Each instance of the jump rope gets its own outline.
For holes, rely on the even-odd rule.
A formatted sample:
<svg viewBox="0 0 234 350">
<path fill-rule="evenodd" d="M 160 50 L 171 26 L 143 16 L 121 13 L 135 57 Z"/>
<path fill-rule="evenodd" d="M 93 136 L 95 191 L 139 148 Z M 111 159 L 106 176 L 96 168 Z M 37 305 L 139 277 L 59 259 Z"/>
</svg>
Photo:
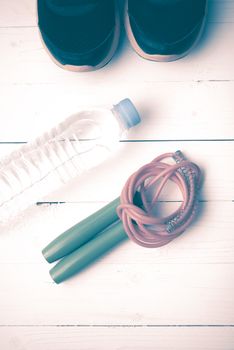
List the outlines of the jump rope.
<svg viewBox="0 0 234 350">
<path fill-rule="evenodd" d="M 200 187 L 200 168 L 195 164 L 186 160 L 181 152 L 178 151 L 174 153 L 166 153 L 156 158 L 150 163 L 145 165 L 132 175 L 128 179 L 124 187 L 120 197 L 121 204 L 117 207 L 117 211 L 118 215 L 122 221 L 126 233 L 131 240 L 140 245 L 145 247 L 154 248 L 162 246 L 168 243 L 183 233 L 193 220 L 197 209 L 197 193 Z M 174 181 L 182 193 L 183 199 L 181 206 L 169 216 L 159 217 L 151 213 L 158 201 L 160 195 L 168 180 Z M 157 189 L 154 194 L 151 203 L 148 202 L 146 192 L 159 181 Z M 143 209 L 133 204 L 133 199 L 137 190 L 140 193 Z M 173 158 L 177 164 L 173 165 L 161 161 L 168 158 Z"/>
<path fill-rule="evenodd" d="M 194 220 L 198 206 L 198 194 L 201 184 L 201 172 L 198 166 L 194 163 L 187 160 L 180 150 L 174 153 L 166 153 L 157 157 L 149 163 L 143 166 L 129 177 L 123 188 L 120 198 L 118 198 L 106 206 L 68 230 L 58 237 L 43 249 L 43 255 L 49 263 L 61 259 L 50 271 L 50 275 L 57 284 L 77 273 L 128 236 L 134 242 L 141 246 L 149 248 L 156 248 L 167 244 L 183 233 Z M 155 208 L 159 200 L 160 194 L 168 181 L 172 181 L 178 186 L 183 198 L 181 204 L 178 209 L 168 216 L 161 217 L 156 214 Z M 148 194 L 151 189 L 153 193 L 150 200 Z M 173 164 L 164 161 L 166 160 L 174 160 Z"/>
</svg>

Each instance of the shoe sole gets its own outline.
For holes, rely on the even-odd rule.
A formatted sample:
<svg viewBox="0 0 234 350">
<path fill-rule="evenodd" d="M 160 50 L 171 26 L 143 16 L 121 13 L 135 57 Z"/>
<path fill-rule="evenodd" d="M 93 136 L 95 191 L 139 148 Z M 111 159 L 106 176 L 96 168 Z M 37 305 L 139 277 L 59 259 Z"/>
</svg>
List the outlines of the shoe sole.
<svg viewBox="0 0 234 350">
<path fill-rule="evenodd" d="M 204 16 L 202 24 L 200 30 L 196 39 L 190 48 L 186 51 L 181 54 L 175 55 L 169 55 L 149 54 L 145 53 L 138 44 L 134 36 L 133 32 L 131 28 L 130 22 L 128 14 L 128 1 L 126 1 L 124 12 L 124 15 L 125 29 L 130 43 L 133 48 L 138 55 L 145 59 L 157 62 L 170 62 L 175 61 L 184 57 L 190 53 L 194 48 L 197 44 L 200 39 L 205 26 L 206 19 L 207 15 L 208 5 L 208 0 L 206 3 L 206 7 Z"/>
<path fill-rule="evenodd" d="M 103 60 L 97 65 L 96 66 L 84 65 L 78 66 L 80 65 L 75 65 L 63 64 L 58 61 L 52 54 L 45 43 L 41 33 L 39 29 L 39 32 L 40 38 L 44 48 L 47 53 L 50 57 L 53 62 L 59 67 L 69 71 L 78 72 L 88 72 L 97 70 L 103 67 L 110 61 L 114 54 L 118 46 L 120 34 L 120 15 L 117 3 L 115 2 L 115 31 L 114 36 L 111 47 L 109 51 Z M 36 2 L 37 24 L 39 21 L 38 17 L 38 13 L 37 0 Z"/>
</svg>

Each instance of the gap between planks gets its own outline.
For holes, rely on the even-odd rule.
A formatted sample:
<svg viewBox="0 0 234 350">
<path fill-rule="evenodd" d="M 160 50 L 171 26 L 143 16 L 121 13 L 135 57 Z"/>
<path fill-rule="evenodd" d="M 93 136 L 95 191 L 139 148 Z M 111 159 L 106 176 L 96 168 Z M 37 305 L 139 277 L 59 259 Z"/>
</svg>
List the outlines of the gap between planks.
<svg viewBox="0 0 234 350">
<path fill-rule="evenodd" d="M 85 328 L 234 328 L 234 324 L 213 324 L 215 325 L 209 324 L 167 324 L 163 325 L 157 324 L 159 325 L 143 324 L 99 324 L 101 325 L 93 324 L 63 324 L 65 325 L 59 324 L 46 324 L 30 325 L 32 324 L 26 325 L 13 325 L 7 324 L 9 325 L 0 324 L 0 328 L 21 328 L 28 327 L 32 328 L 37 327 L 51 327 L 55 328 L 64 327 Z"/>
<path fill-rule="evenodd" d="M 130 140 L 128 139 L 118 141 L 121 143 L 147 143 L 174 142 L 233 142 L 234 140 L 234 138 L 222 138 L 218 139 L 214 138 L 215 139 L 137 139 Z M 27 141 L 0 141 L 0 145 L 17 144 L 15 145 L 22 144 L 27 144 Z M 73 141 L 75 140 L 70 140 Z"/>
</svg>

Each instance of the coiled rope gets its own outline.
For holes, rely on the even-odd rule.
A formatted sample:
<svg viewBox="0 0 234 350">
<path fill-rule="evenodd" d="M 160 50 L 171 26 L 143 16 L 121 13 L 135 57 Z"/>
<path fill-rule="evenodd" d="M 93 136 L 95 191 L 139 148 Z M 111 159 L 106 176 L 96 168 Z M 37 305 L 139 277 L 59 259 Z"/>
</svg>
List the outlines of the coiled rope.
<svg viewBox="0 0 234 350">
<path fill-rule="evenodd" d="M 197 196 L 201 181 L 201 172 L 198 166 L 191 162 L 186 160 L 182 152 L 178 151 L 177 152 L 164 154 L 156 158 L 150 163 L 145 165 L 129 177 L 122 191 L 120 198 L 120 204 L 117 209 L 118 215 L 122 221 L 126 233 L 132 241 L 140 245 L 146 247 L 160 247 L 170 242 L 184 232 L 194 219 L 198 204 Z M 180 207 L 169 216 L 161 217 L 157 217 L 153 212 L 161 192 L 168 180 L 173 181 L 181 191 L 183 199 Z M 154 184 L 156 189 L 151 201 L 147 200 L 147 192 Z M 141 197 L 142 207 L 134 205 L 134 197 L 137 191 Z M 177 164 L 169 164 L 162 161 L 168 158 L 172 158 Z"/>
</svg>

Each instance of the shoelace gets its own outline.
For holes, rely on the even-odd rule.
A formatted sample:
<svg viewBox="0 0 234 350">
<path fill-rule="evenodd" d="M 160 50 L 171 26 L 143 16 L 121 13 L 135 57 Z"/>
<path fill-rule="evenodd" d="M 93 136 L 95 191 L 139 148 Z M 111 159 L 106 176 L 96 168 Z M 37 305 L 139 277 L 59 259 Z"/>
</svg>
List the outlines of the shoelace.
<svg viewBox="0 0 234 350">
<path fill-rule="evenodd" d="M 186 160 L 183 154 L 179 151 L 164 154 L 156 158 L 151 162 L 145 165 L 129 177 L 122 191 L 120 198 L 120 204 L 117 209 L 118 215 L 122 221 L 126 233 L 132 241 L 140 245 L 146 247 L 159 247 L 168 243 L 183 233 L 193 220 L 196 214 L 198 200 L 197 196 L 201 180 L 201 172 L 199 168 L 196 164 Z M 169 179 L 173 181 L 179 188 L 182 194 L 183 199 L 180 207 L 169 216 L 162 217 L 158 217 L 152 212 L 164 187 Z M 133 202 L 134 195 L 137 191 L 141 194 L 142 207 L 136 206 Z M 153 184 L 156 188 L 152 200 L 148 201 L 146 193 Z M 169 164 L 162 161 L 168 158 L 172 158 L 177 164 Z"/>
</svg>

